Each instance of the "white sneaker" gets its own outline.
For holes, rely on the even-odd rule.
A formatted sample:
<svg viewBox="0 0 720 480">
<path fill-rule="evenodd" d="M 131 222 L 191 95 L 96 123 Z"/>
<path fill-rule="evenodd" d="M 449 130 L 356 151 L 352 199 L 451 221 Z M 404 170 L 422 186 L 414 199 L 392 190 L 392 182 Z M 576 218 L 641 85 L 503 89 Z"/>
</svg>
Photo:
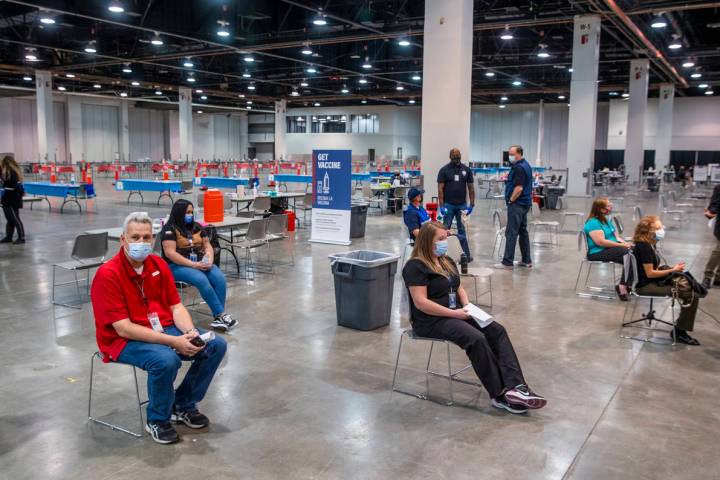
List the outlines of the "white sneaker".
<svg viewBox="0 0 720 480">
<path fill-rule="evenodd" d="M 496 264 L 495 265 L 494 263 L 493 268 L 497 269 L 506 270 L 512 271 L 514 268 L 514 266 L 505 265 L 505 264 L 501 262 Z"/>
</svg>

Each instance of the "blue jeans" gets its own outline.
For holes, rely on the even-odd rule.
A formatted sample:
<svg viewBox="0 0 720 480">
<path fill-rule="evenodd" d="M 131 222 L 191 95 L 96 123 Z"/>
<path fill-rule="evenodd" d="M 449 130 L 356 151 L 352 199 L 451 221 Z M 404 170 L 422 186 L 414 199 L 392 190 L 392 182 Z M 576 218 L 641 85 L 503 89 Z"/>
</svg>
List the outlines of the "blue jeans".
<svg viewBox="0 0 720 480">
<path fill-rule="evenodd" d="M 226 281 L 223 273 L 215 264 L 208 272 L 190 267 L 169 263 L 170 268 L 176 281 L 181 281 L 194 286 L 198 289 L 203 299 L 209 306 L 214 316 L 224 313 L 225 309 L 226 289 Z"/>
<path fill-rule="evenodd" d="M 447 214 L 443 216 L 443 222 L 448 229 L 452 226 L 453 219 L 455 219 L 457 226 L 457 236 L 460 242 L 463 251 L 468 258 L 471 258 L 465 227 L 461 218 L 461 212 L 468 208 L 466 204 L 454 205 L 455 204 L 444 203 L 443 208 L 447 209 Z"/>
<path fill-rule="evenodd" d="M 192 411 L 197 409 L 196 405 L 204 398 L 212 379 L 226 352 L 227 342 L 221 337 L 217 336 L 205 346 L 205 348 L 193 357 L 181 356 L 168 346 L 137 341 L 129 341 L 121 353 L 117 362 L 132 365 L 146 371 L 148 375 L 147 384 L 148 399 L 147 410 L 147 421 L 164 422 L 169 421 L 174 406 L 177 411 Z M 172 387 L 181 364 L 181 360 L 192 361 L 192 365 L 177 390 Z M 174 336 L 181 336 L 182 332 L 174 326 L 165 328 L 165 333 Z"/>
<path fill-rule="evenodd" d="M 514 202 L 508 205 L 507 210 L 507 224 L 505 233 L 506 241 L 505 250 L 502 263 L 508 266 L 513 265 L 516 245 L 519 236 L 519 241 L 522 258 L 522 262 L 528 264 L 532 263 L 531 257 L 530 242 L 527 226 L 527 214 L 531 207 L 520 205 Z"/>
</svg>

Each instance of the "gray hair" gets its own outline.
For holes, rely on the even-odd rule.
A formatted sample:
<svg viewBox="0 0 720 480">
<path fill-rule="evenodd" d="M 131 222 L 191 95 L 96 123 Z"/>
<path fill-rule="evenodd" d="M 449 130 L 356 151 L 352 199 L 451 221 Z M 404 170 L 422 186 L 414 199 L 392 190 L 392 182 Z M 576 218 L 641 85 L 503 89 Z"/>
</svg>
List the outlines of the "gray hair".
<svg viewBox="0 0 720 480">
<path fill-rule="evenodd" d="M 152 220 L 147 212 L 131 212 L 125 219 L 123 223 L 123 233 L 127 233 L 129 224 L 133 223 L 148 224 L 152 227 Z"/>
</svg>

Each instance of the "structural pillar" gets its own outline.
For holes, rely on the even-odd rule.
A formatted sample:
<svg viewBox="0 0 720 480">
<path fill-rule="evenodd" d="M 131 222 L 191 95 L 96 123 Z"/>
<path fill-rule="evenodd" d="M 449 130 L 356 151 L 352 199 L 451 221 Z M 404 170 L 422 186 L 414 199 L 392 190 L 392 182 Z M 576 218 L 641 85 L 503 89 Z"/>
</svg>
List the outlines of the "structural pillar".
<svg viewBox="0 0 720 480">
<path fill-rule="evenodd" d="M 583 15 L 574 17 L 572 71 L 568 124 L 567 161 L 568 195 L 586 195 L 590 193 L 587 173 L 593 171 L 596 130 L 597 96 L 597 86 L 601 24 L 601 18 L 596 15 Z"/>
<path fill-rule="evenodd" d="M 544 100 L 540 100 L 539 104 L 538 119 L 537 151 L 535 163 L 536 166 L 542 166 L 543 162 L 542 161 L 543 150 L 544 134 Z"/>
<path fill-rule="evenodd" d="M 67 121 L 68 139 L 69 163 L 79 163 L 83 158 L 83 142 L 82 115 L 82 105 L 80 97 L 71 95 L 67 96 Z"/>
<path fill-rule="evenodd" d="M 52 162 L 56 162 L 55 128 L 54 121 L 52 79 L 52 74 L 48 71 L 35 71 L 36 81 L 37 130 L 38 151 L 38 155 L 41 161 Z"/>
<path fill-rule="evenodd" d="M 624 157 L 625 170 L 629 177 L 629 181 L 636 184 L 640 181 L 644 157 L 644 138 L 645 114 L 647 105 L 649 60 L 645 59 L 632 60 L 630 65 L 629 102 L 626 143 Z"/>
<path fill-rule="evenodd" d="M 274 149 L 275 159 L 287 159 L 286 134 L 286 115 L 287 101 L 283 99 L 284 100 L 275 101 L 275 116 L 274 139 L 275 148 Z"/>
<path fill-rule="evenodd" d="M 181 161 L 191 161 L 193 157 L 192 152 L 192 89 L 185 87 L 179 87 L 179 133 L 180 155 Z"/>
<path fill-rule="evenodd" d="M 437 196 L 437 175 L 440 168 L 449 162 L 449 151 L 453 148 L 460 149 L 464 163 L 471 161 L 470 142 L 471 95 L 473 31 L 473 0 L 426 0 L 425 7 L 423 62 L 421 153 L 422 170 L 425 180 L 426 199 Z"/>
<path fill-rule="evenodd" d="M 675 90 L 673 84 L 661 84 L 660 89 L 657 120 L 657 134 L 655 144 L 655 169 L 661 171 L 669 164 L 672 139 L 673 125 L 673 112 L 674 94 Z"/>
<path fill-rule="evenodd" d="M 129 101 L 120 101 L 120 147 L 121 157 L 123 160 L 128 162 L 132 160 L 130 157 L 129 126 Z"/>
</svg>

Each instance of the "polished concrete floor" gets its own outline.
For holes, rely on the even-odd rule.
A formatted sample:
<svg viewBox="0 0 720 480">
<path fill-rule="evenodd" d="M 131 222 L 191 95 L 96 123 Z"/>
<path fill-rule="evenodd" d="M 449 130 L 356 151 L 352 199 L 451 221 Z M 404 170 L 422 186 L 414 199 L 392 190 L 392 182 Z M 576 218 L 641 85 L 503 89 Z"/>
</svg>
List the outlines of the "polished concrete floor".
<svg viewBox="0 0 720 480">
<path fill-rule="evenodd" d="M 358 479 L 408 478 L 651 479 L 711 478 L 720 470 L 717 442 L 720 423 L 717 404 L 720 369 L 720 324 L 700 311 L 695 333 L 702 347 L 667 346 L 622 339 L 617 336 L 625 305 L 618 301 L 576 297 L 573 290 L 580 258 L 574 234 L 561 234 L 559 247 L 535 247 L 535 268 L 513 272 L 497 271 L 493 278 L 495 318 L 508 328 L 530 385 L 549 399 L 547 408 L 517 417 L 492 408 L 484 391 L 466 386 L 455 387 L 457 405 L 452 407 L 389 392 L 400 334 L 407 325 L 394 306 L 390 326 L 366 333 L 337 326 L 329 254 L 346 248 L 307 243 L 308 229 L 295 236 L 296 266 L 278 268 L 276 275 L 261 275 L 253 282 L 230 280 L 228 309 L 241 323 L 227 336 L 229 351 L 201 408 L 213 421 L 207 432 L 179 428 L 183 442 L 166 447 L 86 422 L 90 356 L 96 350 L 91 309 L 74 310 L 50 305 L 51 265 L 69 257 L 74 236 L 85 229 L 116 226 L 128 212 L 139 209 L 101 180 L 95 214 L 50 212 L 41 204 L 22 212 L 29 238 L 24 246 L 0 245 L 0 308 L 2 375 L 0 395 L 0 477 L 11 479 L 237 478 Z M 131 368 L 114 364 L 96 367 L 96 414 L 138 429 Z M 698 208 L 679 229 L 669 230 L 664 250 L 670 261 L 684 259 L 699 278 L 713 240 Z M 370 216 L 365 237 L 348 248 L 400 252 L 405 236 L 399 216 Z M 424 391 L 427 343 L 405 343 L 399 375 L 404 388 Z M 489 264 L 494 233 L 486 203 L 471 216 L 471 243 L 478 265 Z M 700 307 L 720 317 L 720 290 L 713 290 Z M 637 203 L 654 212 L 658 200 L 651 196 L 626 200 L 626 206 Z M 446 384 L 433 378 L 428 385 L 433 396 L 443 397 Z M 464 361 L 464 353 L 455 347 L 452 358 L 457 365 Z M 156 217 L 168 208 L 146 207 Z M 195 313 L 197 323 L 207 326 L 207 317 Z M 442 355 L 434 357 L 435 369 L 442 369 Z M 399 300 L 399 276 L 395 285 L 395 306 Z M 577 198 L 569 209 L 585 208 Z M 630 213 L 624 214 L 625 225 L 632 226 Z"/>
</svg>

